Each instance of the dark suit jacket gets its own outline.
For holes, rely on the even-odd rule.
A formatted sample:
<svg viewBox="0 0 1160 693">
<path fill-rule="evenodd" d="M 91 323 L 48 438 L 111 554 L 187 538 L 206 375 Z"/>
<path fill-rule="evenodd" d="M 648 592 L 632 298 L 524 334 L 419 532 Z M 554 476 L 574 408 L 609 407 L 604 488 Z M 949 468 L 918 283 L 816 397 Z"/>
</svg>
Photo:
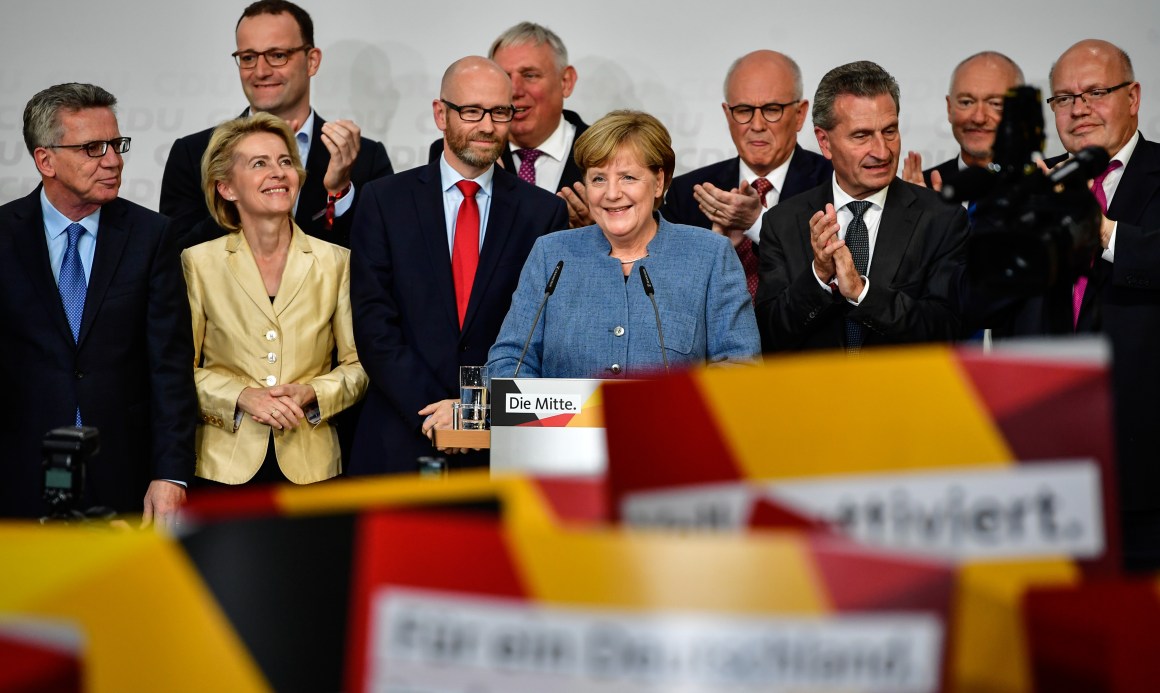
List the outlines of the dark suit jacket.
<svg viewBox="0 0 1160 693">
<path fill-rule="evenodd" d="M 673 223 L 692 225 L 712 229 L 712 223 L 700 210 L 694 196 L 693 186 L 708 182 L 721 189 L 730 190 L 737 186 L 740 172 L 740 157 L 729 159 L 703 167 L 674 178 L 660 212 L 665 219 Z M 833 170 L 830 161 L 816 153 L 803 149 L 800 145 L 796 145 L 779 199 L 781 203 L 830 179 Z"/>
<path fill-rule="evenodd" d="M 327 193 L 323 185 L 323 178 L 330 162 L 330 154 L 320 137 L 324 119 L 316 112 L 309 154 L 304 165 L 308 174 L 300 192 L 295 220 L 306 233 L 345 247 L 350 245 L 350 227 L 364 186 L 372 180 L 391 174 L 393 170 L 388 156 L 382 143 L 362 137 L 358 156 L 351 171 L 351 179 L 355 187 L 355 198 L 351 209 L 335 220 L 333 230 L 325 229 L 325 213 Z M 182 247 L 189 247 L 225 234 L 213 221 L 205 202 L 201 182 L 201 158 L 207 149 L 214 127 L 175 140 L 166 163 L 162 181 L 159 211 L 173 220 L 173 228 Z"/>
<path fill-rule="evenodd" d="M 429 403 L 459 396 L 459 365 L 484 365 L 509 307 L 522 267 L 537 237 L 569 225 L 564 201 L 497 168 L 493 180 L 493 197 L 475 279 L 463 328 L 459 328 L 444 214 L 439 163 L 435 162 L 368 185 L 355 222 L 351 258 L 351 295 L 356 343 L 361 361 L 372 381 L 357 432 L 349 474 L 415 472 L 417 456 L 438 454 L 420 430 L 423 418 L 416 413 Z M 486 452 L 448 458 L 453 467 L 487 465 Z"/>
<path fill-rule="evenodd" d="M 958 156 L 923 171 L 924 180 L 928 188 L 932 186 L 931 177 L 932 172 L 938 171 L 942 180 L 945 182 L 948 178 L 958 174 L 959 169 L 958 164 Z"/>
<path fill-rule="evenodd" d="M 573 148 L 569 151 L 560 180 L 555 187 L 557 191 L 565 187 L 571 187 L 573 183 L 581 182 L 583 173 L 574 160 L 574 138 Z M 577 139 L 589 128 L 574 111 L 564 110 L 563 115 L 564 119 L 576 127 L 575 139 Z M 518 166 L 515 162 L 510 146 L 505 146 L 502 150 L 500 160 L 502 167 L 514 175 L 518 172 Z M 429 163 L 436 162 L 444 149 L 444 140 L 440 138 L 431 144 L 429 150 Z"/>
<path fill-rule="evenodd" d="M 945 204 L 935 193 L 896 178 L 890 185 L 869 270 L 870 289 L 859 306 L 852 306 L 846 299 L 821 287 L 812 270 L 813 255 L 809 235 L 809 217 L 833 201 L 831 181 L 774 207 L 763 218 L 760 248 L 760 283 L 756 298 L 756 312 L 765 352 L 844 347 L 844 320 L 848 317 L 864 324 L 866 346 L 929 341 L 950 341 L 957 336 L 959 325 L 958 285 L 962 273 L 967 232 L 967 217 L 961 206 Z"/>
<path fill-rule="evenodd" d="M 0 374 L 10 403 L 0 425 L 0 516 L 33 516 L 45 514 L 40 495 L 42 436 L 53 428 L 73 425 L 78 404 L 85 424 L 99 428 L 101 449 L 88 468 L 84 507 L 103 505 L 121 512 L 140 511 L 148 483 L 155 479 L 190 480 L 194 467 L 194 432 L 198 411 L 192 375 L 193 355 L 190 312 L 179 257 L 164 217 L 120 198 L 103 207 L 78 343 L 73 340 L 49 260 L 38 190 L 0 208 Z"/>
</svg>

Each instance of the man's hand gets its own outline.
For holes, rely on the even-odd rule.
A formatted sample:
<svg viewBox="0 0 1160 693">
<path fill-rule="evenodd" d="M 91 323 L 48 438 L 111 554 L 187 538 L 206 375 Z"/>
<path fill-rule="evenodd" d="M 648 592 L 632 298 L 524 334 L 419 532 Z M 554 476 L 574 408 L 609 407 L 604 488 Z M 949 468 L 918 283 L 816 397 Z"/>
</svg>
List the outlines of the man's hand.
<svg viewBox="0 0 1160 693">
<path fill-rule="evenodd" d="M 301 406 L 291 395 L 273 395 L 273 388 L 260 388 L 246 387 L 239 395 L 236 406 L 244 412 L 250 415 L 254 421 L 279 429 L 292 428 L 307 420 Z M 286 392 L 285 385 L 278 388 L 281 392 Z"/>
<path fill-rule="evenodd" d="M 434 443 L 434 430 L 439 429 L 453 429 L 453 404 L 458 403 L 459 399 L 445 399 L 429 404 L 417 413 L 427 417 L 422 424 L 422 432 Z M 442 452 L 451 454 L 466 453 L 467 448 L 437 448 Z"/>
<path fill-rule="evenodd" d="M 694 185 L 694 197 L 701 211 L 711 222 L 716 230 L 723 232 L 747 230 L 753 226 L 761 215 L 762 208 L 759 194 L 744 180 L 740 186 L 729 191 L 723 190 L 709 183 Z"/>
<path fill-rule="evenodd" d="M 920 153 L 913 151 L 909 151 L 905 159 L 901 178 L 907 182 L 924 187 L 927 187 L 923 175 L 922 157 Z"/>
<path fill-rule="evenodd" d="M 851 300 L 857 300 L 865 287 L 863 280 L 856 268 L 849 248 L 843 245 L 834 252 L 833 256 L 835 267 L 835 280 L 840 294 L 845 298 Z"/>
<path fill-rule="evenodd" d="M 577 228 L 593 224 L 586 198 L 585 186 L 577 181 L 571 188 L 564 187 L 556 194 L 565 200 L 569 218 L 569 228 Z"/>
<path fill-rule="evenodd" d="M 161 480 L 153 480 L 148 487 L 144 500 L 144 507 L 142 519 L 142 528 L 146 528 L 153 524 L 159 529 L 173 530 L 176 525 L 177 512 L 186 501 L 186 489 L 180 485 L 169 481 Z"/>
<path fill-rule="evenodd" d="M 330 193 L 339 193 L 346 190 L 351 181 L 350 172 L 357 158 L 361 143 L 361 129 L 351 120 L 337 120 L 323 123 L 320 139 L 330 154 L 330 162 L 323 179 L 324 188 Z"/>
<path fill-rule="evenodd" d="M 839 227 L 836 216 L 836 212 L 832 203 L 826 205 L 826 210 L 817 212 L 810 218 L 810 232 L 811 246 L 814 256 L 813 266 L 816 276 L 823 282 L 827 283 L 836 275 L 835 258 L 835 251 L 845 247 L 844 242 L 838 236 Z M 850 256 L 847 249 L 845 255 Z"/>
<path fill-rule="evenodd" d="M 1111 238 L 1116 227 L 1116 222 L 1103 215 L 1102 217 L 1100 232 L 1100 237 L 1101 247 L 1106 250 L 1109 247 Z"/>
</svg>

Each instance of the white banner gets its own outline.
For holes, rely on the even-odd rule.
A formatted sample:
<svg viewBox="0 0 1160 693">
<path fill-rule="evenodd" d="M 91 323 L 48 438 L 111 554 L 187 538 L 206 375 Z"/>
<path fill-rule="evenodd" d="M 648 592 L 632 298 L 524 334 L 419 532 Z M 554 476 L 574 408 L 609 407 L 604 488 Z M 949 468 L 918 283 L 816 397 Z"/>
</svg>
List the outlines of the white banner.
<svg viewBox="0 0 1160 693">
<path fill-rule="evenodd" d="M 1064 555 L 1076 558 L 1098 558 L 1106 547 L 1099 471 L 1095 462 L 1070 460 L 987 468 L 977 467 L 814 478 L 782 481 L 765 486 L 728 484 L 632 494 L 622 502 L 622 516 L 628 525 L 736 531 L 747 526 L 754 502 L 763 497 L 808 517 L 828 521 L 858 541 L 875 546 L 916 552 L 925 556 L 960 559 L 986 559 Z"/>
<path fill-rule="evenodd" d="M 818 617 L 740 617 L 700 614 L 656 613 L 534 606 L 520 601 L 391 588 L 380 591 L 373 603 L 368 689 L 393 693 L 469 691 L 473 693 L 529 691 L 559 693 L 634 691 L 688 692 L 825 690 L 905 693 L 937 690 L 944 633 L 940 619 L 928 614 L 891 613 Z"/>
</svg>

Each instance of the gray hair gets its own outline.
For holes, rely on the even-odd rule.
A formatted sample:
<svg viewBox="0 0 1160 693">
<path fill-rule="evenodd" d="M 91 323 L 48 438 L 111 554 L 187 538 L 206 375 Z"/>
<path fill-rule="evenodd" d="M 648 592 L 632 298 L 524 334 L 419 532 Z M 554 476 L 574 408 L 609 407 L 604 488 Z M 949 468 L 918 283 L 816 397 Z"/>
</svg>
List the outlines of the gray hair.
<svg viewBox="0 0 1160 693">
<path fill-rule="evenodd" d="M 489 49 L 488 57 L 494 60 L 495 54 L 502 49 L 518 45 L 548 45 L 554 54 L 557 69 L 562 72 L 569 64 L 567 50 L 562 40 L 555 32 L 542 25 L 525 21 L 510 28 L 497 37 Z"/>
<path fill-rule="evenodd" d="M 793 96 L 794 100 L 801 100 L 803 96 L 803 89 L 802 74 L 799 65 L 791 58 L 784 54 L 774 52 L 784 60 L 790 69 L 793 76 Z M 738 68 L 742 62 L 754 54 L 750 53 L 737 58 L 730 66 L 726 74 L 723 85 L 723 94 L 725 102 L 729 102 L 729 95 L 728 90 L 730 81 Z"/>
<path fill-rule="evenodd" d="M 900 91 L 897 81 L 878 64 L 868 61 L 857 61 L 831 69 L 821 80 L 815 94 L 812 117 L 814 125 L 824 130 L 830 130 L 837 126 L 834 105 L 838 95 L 850 95 L 858 97 L 874 97 L 888 93 L 894 101 L 896 112 L 900 112 Z"/>
<path fill-rule="evenodd" d="M 969 63 L 977 59 L 986 58 L 1005 63 L 1013 70 L 1016 76 L 1016 84 L 1024 84 L 1025 80 L 1023 72 L 1019 66 L 1009 57 L 999 52 L 990 50 L 986 50 L 974 54 L 964 59 L 956 66 L 952 72 L 948 93 L 953 92 L 955 81 L 960 71 Z"/>
<path fill-rule="evenodd" d="M 64 133 L 60 120 L 60 111 L 65 110 L 73 112 L 93 108 L 103 108 L 114 109 L 118 101 L 112 94 L 100 87 L 94 85 L 81 83 L 64 83 L 47 88 L 33 96 L 26 106 L 23 115 L 23 135 L 26 146 L 31 155 L 38 147 L 57 144 Z"/>
</svg>

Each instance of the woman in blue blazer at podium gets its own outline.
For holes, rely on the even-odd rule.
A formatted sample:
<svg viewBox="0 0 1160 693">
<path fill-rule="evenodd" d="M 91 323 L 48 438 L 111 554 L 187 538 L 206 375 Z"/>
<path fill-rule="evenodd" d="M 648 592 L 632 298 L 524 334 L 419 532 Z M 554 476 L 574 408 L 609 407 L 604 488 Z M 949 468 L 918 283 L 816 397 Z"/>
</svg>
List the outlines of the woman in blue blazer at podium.
<svg viewBox="0 0 1160 693">
<path fill-rule="evenodd" d="M 553 233 L 537 240 L 525 264 L 511 306 L 489 356 L 490 377 L 513 377 L 518 365 L 520 377 L 627 378 L 702 364 L 755 363 L 760 357 L 760 343 L 753 307 L 738 257 L 727 238 L 701 228 L 668 223 L 657 213 L 672 177 L 676 161 L 668 132 L 657 119 L 639 111 L 614 111 L 595 123 L 575 142 L 575 158 L 583 174 L 586 198 L 594 225 Z M 553 272 L 562 260 L 559 278 L 537 321 L 537 314 Z M 527 340 L 527 355 L 519 362 Z"/>
</svg>

